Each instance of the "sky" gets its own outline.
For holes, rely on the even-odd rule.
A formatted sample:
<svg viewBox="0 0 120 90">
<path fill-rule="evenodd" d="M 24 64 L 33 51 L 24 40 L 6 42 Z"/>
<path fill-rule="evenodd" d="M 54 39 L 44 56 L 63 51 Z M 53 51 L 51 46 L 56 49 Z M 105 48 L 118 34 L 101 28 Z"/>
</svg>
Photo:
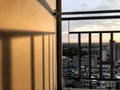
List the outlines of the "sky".
<svg viewBox="0 0 120 90">
<path fill-rule="evenodd" d="M 86 11 L 101 10 L 112 10 L 119 9 L 120 7 L 120 0 L 62 0 L 62 10 L 63 12 L 76 11 Z M 72 31 L 95 31 L 102 30 L 106 31 L 111 30 L 120 30 L 120 19 L 112 19 L 108 20 L 89 20 L 79 21 L 81 20 L 75 21 L 71 21 L 69 22 L 70 24 L 69 30 Z M 67 42 L 68 41 L 67 37 L 68 33 L 68 21 L 63 21 L 62 24 L 63 38 L 63 42 Z M 72 41 L 74 42 L 78 40 L 74 37 L 76 36 L 69 36 L 72 37 L 71 40 Z M 83 41 L 87 41 L 87 38 L 86 40 L 87 35 L 84 35 L 83 37 Z M 98 41 L 97 37 L 99 36 L 97 35 L 92 35 L 97 39 L 93 41 Z M 114 34 L 115 38 L 120 36 L 119 34 L 115 35 Z M 106 15 L 106 14 L 105 14 L 101 14 L 97 16 Z M 114 15 L 120 15 L 119 13 L 115 14 Z M 108 15 L 113 15 L 114 14 L 107 14 Z M 80 16 L 79 14 L 78 16 Z M 63 17 L 65 17 L 64 15 Z M 108 36 L 110 35 L 106 35 Z M 110 37 L 106 37 L 108 38 Z M 109 39 L 105 39 L 107 40 Z"/>
</svg>

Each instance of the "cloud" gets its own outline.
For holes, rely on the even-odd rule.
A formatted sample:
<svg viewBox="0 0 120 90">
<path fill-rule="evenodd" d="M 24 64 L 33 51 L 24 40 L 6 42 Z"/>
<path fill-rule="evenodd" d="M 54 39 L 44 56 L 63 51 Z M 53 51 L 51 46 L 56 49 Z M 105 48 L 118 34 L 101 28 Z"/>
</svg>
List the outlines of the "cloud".
<svg viewBox="0 0 120 90">
<path fill-rule="evenodd" d="M 119 9 L 120 7 L 120 0 L 91 0 L 93 1 L 89 0 L 63 0 L 63 11 L 81 11 L 86 10 L 84 11 L 89 10 L 110 10 Z M 103 31 L 107 30 L 105 31 L 114 30 L 120 30 L 120 19 L 112 19 L 110 20 L 92 20 L 76 21 L 70 21 L 70 27 L 69 27 L 71 31 L 96 31 L 101 30 L 99 31 L 105 30 Z M 63 27 L 62 29 L 65 34 L 63 34 L 64 40 L 65 41 L 68 39 L 66 38 L 65 38 L 67 34 L 68 30 L 68 22 L 64 22 L 66 23 L 63 23 Z M 98 14 L 98 16 L 103 15 L 114 15 L 112 14 Z"/>
<path fill-rule="evenodd" d="M 77 27 L 72 29 L 72 31 L 105 31 L 106 30 L 107 31 L 114 30 L 112 31 L 116 30 L 120 30 L 120 21 L 116 23 L 115 23 L 111 21 L 112 22 L 106 22 L 98 24 L 93 24 L 87 25 L 89 24 L 86 25 Z M 118 24 L 119 24 L 119 25 L 118 26 Z"/>
<path fill-rule="evenodd" d="M 106 0 L 91 0 L 93 1 L 89 0 L 83 0 L 85 1 L 81 0 L 80 8 L 81 6 L 82 8 L 82 10 L 92 10 L 96 9 L 96 7 L 100 6 L 102 4 L 104 4 L 102 3 Z M 82 2 L 83 2 L 83 3 L 82 4 Z"/>
<path fill-rule="evenodd" d="M 70 27 L 69 25 L 70 31 L 75 31 L 73 30 L 77 31 L 76 30 L 78 31 L 81 30 L 79 31 L 84 30 L 91 30 L 95 31 L 100 30 L 116 30 L 114 29 L 119 30 L 120 28 L 120 19 L 107 19 L 103 20 L 91 20 L 79 21 L 81 20 L 77 21 L 70 21 Z M 68 32 L 68 27 L 66 28 L 63 27 L 63 29 L 67 29 L 66 31 Z"/>
<path fill-rule="evenodd" d="M 120 3 L 119 5 L 120 1 L 118 0 L 62 0 L 62 10 L 65 11 L 74 11 L 89 10 L 94 10 L 103 9 L 107 9 L 115 7 L 120 7 Z"/>
</svg>

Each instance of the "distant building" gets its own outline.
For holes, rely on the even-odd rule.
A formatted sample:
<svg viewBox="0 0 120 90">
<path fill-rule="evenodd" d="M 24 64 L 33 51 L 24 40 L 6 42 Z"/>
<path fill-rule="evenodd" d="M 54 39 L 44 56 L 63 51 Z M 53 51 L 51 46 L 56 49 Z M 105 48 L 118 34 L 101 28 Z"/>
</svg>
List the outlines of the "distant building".
<svg viewBox="0 0 120 90">
<path fill-rule="evenodd" d="M 120 58 L 120 43 L 116 43 L 115 41 L 112 42 L 113 46 L 113 53 L 112 51 L 113 55 L 113 61 L 118 61 Z M 109 45 L 109 55 L 110 53 L 110 43 Z"/>
<path fill-rule="evenodd" d="M 108 59 L 108 50 L 102 50 L 102 61 L 107 61 Z"/>
<path fill-rule="evenodd" d="M 120 58 L 120 43 L 116 43 L 116 60 L 119 60 Z"/>
<path fill-rule="evenodd" d="M 89 66 L 89 56 L 87 54 L 86 56 L 82 56 L 81 59 L 81 66 Z M 97 67 L 97 55 L 96 57 L 95 55 L 91 57 L 91 66 L 93 67 Z M 73 66 L 77 66 L 76 67 L 78 66 L 78 62 L 79 60 L 77 56 L 74 56 L 73 59 Z"/>
<path fill-rule="evenodd" d="M 79 65 L 78 61 L 79 63 L 78 56 L 74 56 L 73 59 L 73 66 L 77 68 L 76 69 L 78 68 L 78 63 Z"/>
<path fill-rule="evenodd" d="M 72 59 L 68 58 L 70 57 L 64 56 L 62 57 L 63 63 L 63 67 L 65 67 L 72 66 L 72 61 L 73 63 Z"/>
<path fill-rule="evenodd" d="M 110 55 L 111 53 L 110 49 L 111 51 L 111 44 L 113 44 L 113 49 L 112 47 L 113 51 L 112 49 L 113 57 L 113 61 L 116 61 L 116 42 L 114 40 L 112 43 L 110 39 L 109 46 L 109 56 L 112 56 Z"/>
<path fill-rule="evenodd" d="M 81 65 L 84 66 L 89 66 L 90 62 L 89 61 L 89 56 L 87 55 L 83 57 L 81 57 Z M 91 57 L 91 66 L 93 67 L 97 67 L 97 57 L 95 55 Z"/>
</svg>

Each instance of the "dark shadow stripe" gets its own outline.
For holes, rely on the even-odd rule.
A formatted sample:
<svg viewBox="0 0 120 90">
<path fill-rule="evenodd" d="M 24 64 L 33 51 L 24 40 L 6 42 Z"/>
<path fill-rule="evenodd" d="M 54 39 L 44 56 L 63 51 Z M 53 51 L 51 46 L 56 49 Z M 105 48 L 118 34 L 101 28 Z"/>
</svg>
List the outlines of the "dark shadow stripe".
<svg viewBox="0 0 120 90">
<path fill-rule="evenodd" d="M 21 31 L 8 29 L 0 29 L 0 36 L 4 36 L 4 35 L 16 37 L 17 36 L 23 36 L 36 35 L 42 35 L 45 34 L 43 35 L 50 34 L 55 34 L 55 32 L 49 32 L 35 31 L 25 31 L 27 30 Z"/>
<path fill-rule="evenodd" d="M 35 90 L 35 74 L 34 61 L 34 36 L 31 36 L 31 86 L 32 90 Z"/>
<path fill-rule="evenodd" d="M 54 12 L 47 2 L 46 0 L 38 0 L 38 2 L 40 2 L 43 7 L 53 16 L 54 16 Z"/>
<path fill-rule="evenodd" d="M 2 31 L 4 30 L 0 31 L 0 38 L 1 38 L 5 36 L 12 37 L 22 37 L 25 36 L 23 37 L 27 36 L 38 35 L 48 35 L 52 34 L 51 35 L 56 33 L 54 32 L 40 32 L 36 31 L 38 32 L 32 31 Z"/>
<path fill-rule="evenodd" d="M 11 79 L 12 81 L 11 76 L 11 46 L 9 37 L 4 37 L 2 40 L 2 90 L 11 90 L 11 86 L 12 82 Z"/>
</svg>

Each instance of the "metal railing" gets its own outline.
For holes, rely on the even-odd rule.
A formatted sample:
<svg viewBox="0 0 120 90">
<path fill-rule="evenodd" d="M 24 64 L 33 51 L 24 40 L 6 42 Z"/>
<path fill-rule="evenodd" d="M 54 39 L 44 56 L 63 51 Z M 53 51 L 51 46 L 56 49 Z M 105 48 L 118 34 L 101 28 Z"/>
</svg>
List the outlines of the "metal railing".
<svg viewBox="0 0 120 90">
<path fill-rule="evenodd" d="M 78 40 L 77 44 L 78 48 L 78 62 L 77 60 L 78 64 L 78 68 L 79 68 L 78 72 L 80 72 L 75 76 L 77 77 L 72 76 L 72 74 L 70 68 L 73 68 L 69 66 L 71 65 L 68 65 L 68 75 L 63 76 L 63 78 L 66 78 L 68 80 L 75 80 L 73 81 L 74 85 L 73 86 L 71 85 L 68 86 L 72 87 L 77 87 L 75 88 L 79 87 L 79 86 L 81 83 L 82 85 L 81 80 L 84 81 L 86 80 L 89 81 L 89 86 L 86 88 L 90 87 L 88 88 L 93 88 L 93 84 L 92 86 L 93 80 L 100 81 L 111 82 L 109 81 L 114 82 L 115 82 L 115 88 L 119 88 L 117 87 L 117 83 L 118 81 L 119 83 L 120 79 L 115 77 L 116 74 L 114 72 L 116 68 L 115 69 L 115 64 L 116 60 L 114 60 L 114 57 L 116 57 L 114 53 L 114 49 L 112 48 L 115 48 L 114 43 L 115 43 L 114 40 L 114 35 L 116 34 L 120 34 L 120 31 L 88 31 L 82 32 L 78 31 L 80 32 L 69 32 L 69 35 L 73 35 L 73 34 L 77 36 Z M 102 66 L 104 65 L 102 57 L 104 57 L 101 55 L 103 55 L 102 53 L 103 49 L 103 45 L 104 41 L 103 43 L 104 37 L 103 39 L 103 34 L 110 34 L 109 42 L 110 41 L 109 43 L 108 41 L 109 49 L 109 61 L 108 59 L 109 64 L 108 65 L 110 66 L 110 70 L 109 72 L 110 76 L 106 78 L 102 77 L 104 76 L 103 73 L 103 68 Z M 92 40 L 93 39 L 92 36 L 93 34 L 97 34 L 99 36 L 99 40 L 97 44 L 98 49 L 99 47 L 98 53 L 99 53 L 98 57 L 99 55 L 99 59 L 98 61 L 97 59 L 97 65 L 96 70 L 97 68 L 99 73 L 97 75 L 100 77 L 96 77 L 92 78 L 92 68 L 93 70 L 92 63 L 92 43 L 93 45 Z M 88 51 L 88 61 L 87 61 L 89 65 L 88 66 L 88 75 L 87 77 L 83 77 L 82 74 L 83 73 L 81 69 L 83 69 L 80 67 L 84 66 L 82 64 L 83 62 L 81 54 L 82 52 L 82 37 L 80 37 L 84 34 L 87 34 L 88 36 L 88 44 L 87 42 L 88 48 L 87 47 Z M 69 37 L 68 43 L 69 53 L 70 51 L 70 45 L 71 45 L 70 41 L 70 37 Z M 75 86 L 76 82 L 78 85 L 76 86 Z M 69 61 L 69 60 L 68 58 L 68 63 Z M 120 55 L 119 52 L 118 54 Z M 70 57 L 68 56 L 69 59 Z M 118 73 L 120 73 L 119 71 Z M 99 61 L 99 63 L 98 62 Z"/>
<path fill-rule="evenodd" d="M 81 35 L 84 34 L 88 34 L 89 36 L 89 41 L 88 45 L 89 49 L 89 64 L 90 62 L 89 66 L 89 70 L 90 68 L 89 73 L 89 78 L 87 78 L 88 79 L 92 79 L 91 76 L 91 54 L 92 56 L 91 51 L 91 46 L 92 44 L 91 39 L 92 41 L 91 35 L 94 34 L 99 34 L 99 44 L 98 42 L 99 46 L 99 52 L 100 62 L 99 66 L 100 64 L 99 72 L 100 78 L 95 78 L 99 80 L 103 80 L 102 77 L 102 42 L 103 38 L 102 40 L 102 34 L 105 33 L 110 34 L 110 60 L 111 72 L 110 70 L 111 74 L 110 72 L 111 76 L 110 74 L 111 77 L 108 79 L 103 79 L 106 80 L 117 80 L 119 79 L 114 79 L 113 76 L 113 63 L 114 65 L 113 56 L 113 39 L 114 35 L 113 37 L 114 33 L 120 33 L 120 31 L 90 31 L 88 32 L 69 32 L 69 34 L 77 34 L 78 36 L 78 53 L 79 61 L 78 59 L 79 63 L 79 78 L 82 79 L 86 79 L 86 78 L 81 78 L 81 55 L 80 57 L 81 49 L 81 43 L 82 45 L 81 38 L 82 40 Z"/>
<path fill-rule="evenodd" d="M 115 87 L 116 89 L 120 88 L 119 85 L 117 87 L 117 83 L 118 85 L 120 80 L 119 78 L 115 78 L 114 69 L 115 68 L 114 65 L 114 48 L 113 50 L 114 44 L 114 34 L 119 34 L 120 32 L 119 30 L 115 31 L 117 30 L 101 31 L 69 31 L 69 21 L 74 20 L 96 20 L 113 19 L 120 19 L 120 15 L 111 15 L 110 17 L 109 13 L 113 13 L 112 14 L 116 13 L 120 13 L 120 11 L 118 10 L 105 10 L 101 11 L 91 11 L 75 12 L 67 12 L 57 13 L 57 15 L 68 15 L 70 16 L 68 17 L 62 17 L 62 21 L 68 21 L 68 45 L 69 51 L 70 49 L 70 43 L 71 45 L 69 38 L 70 40 L 70 36 L 69 35 L 76 35 L 77 37 L 77 41 L 78 39 L 77 43 L 78 47 L 77 46 L 78 52 L 78 63 L 79 71 L 78 69 L 79 74 L 78 72 L 78 77 L 72 78 L 71 73 L 71 71 L 69 70 L 68 69 L 69 73 L 70 74 L 65 76 L 69 79 L 74 79 L 74 80 L 79 82 L 79 86 L 81 82 L 78 81 L 84 80 L 88 80 L 90 81 L 89 86 L 89 88 L 93 88 L 92 82 L 93 80 L 102 81 L 111 81 L 116 82 L 115 85 L 116 85 Z M 98 71 L 99 73 L 98 72 L 99 77 L 95 78 L 90 77 L 92 76 L 92 68 L 93 68 L 91 64 L 92 62 L 92 35 L 94 34 L 98 34 L 99 36 L 98 46 L 99 50 L 99 64 L 96 64 L 100 67 L 98 67 Z M 110 43 L 109 48 L 109 59 L 110 73 L 109 71 L 110 77 L 108 78 L 104 78 L 103 75 L 103 66 L 104 64 L 102 59 L 103 55 L 102 52 L 103 54 L 103 43 L 104 37 L 103 39 L 103 34 L 110 34 L 109 45 Z M 82 51 L 82 37 L 80 37 L 84 34 L 87 34 L 88 36 L 88 63 L 89 63 L 88 67 L 89 71 L 88 70 L 89 76 L 87 77 L 82 77 L 82 67 L 81 69 L 82 63 L 82 59 L 81 61 L 82 57 L 81 55 Z M 88 15 L 86 14 L 90 14 L 90 16 L 83 16 L 79 17 L 71 16 L 70 15 Z M 104 15 L 102 16 L 93 16 L 97 14 L 102 14 Z M 70 57 L 69 56 L 71 55 L 68 55 L 68 61 Z M 105 13 L 109 14 L 107 16 L 103 14 L 107 14 Z M 68 85 L 71 87 L 72 87 L 72 85 Z M 69 68 L 70 68 L 69 64 L 68 67 Z M 64 79 L 64 76 L 63 77 Z"/>
</svg>

